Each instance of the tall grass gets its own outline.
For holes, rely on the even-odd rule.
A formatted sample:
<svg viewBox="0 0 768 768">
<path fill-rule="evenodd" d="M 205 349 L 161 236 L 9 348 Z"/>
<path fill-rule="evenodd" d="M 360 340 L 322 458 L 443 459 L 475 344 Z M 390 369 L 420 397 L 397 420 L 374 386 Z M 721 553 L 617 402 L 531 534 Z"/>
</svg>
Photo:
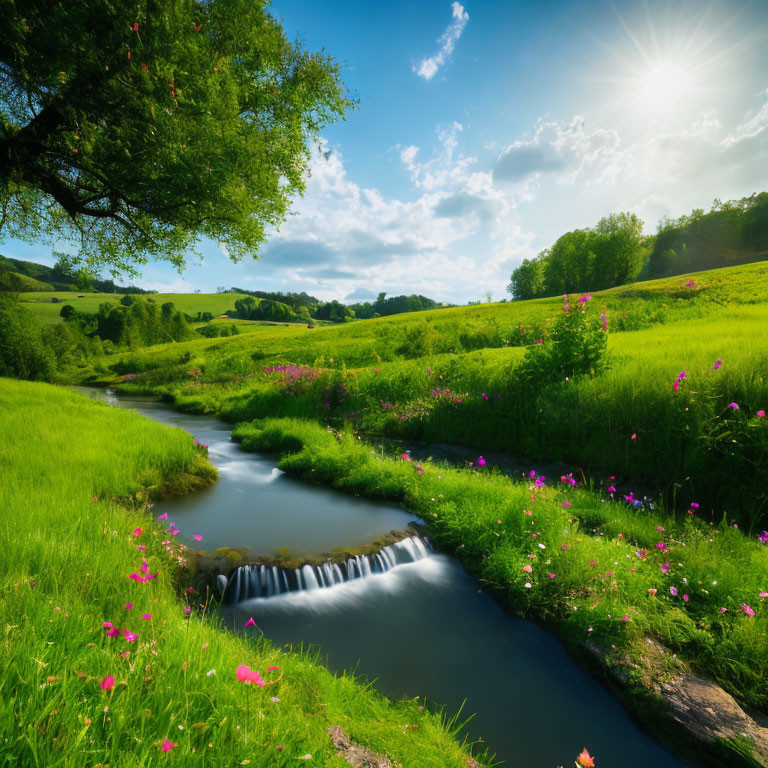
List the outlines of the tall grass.
<svg viewBox="0 0 768 768">
<path fill-rule="evenodd" d="M 159 425 L 132 412 L 114 409 L 53 386 L 0 380 L 0 534 L 0 622 L 3 629 L 3 652 L 0 656 L 0 763 L 7 765 L 79 768 L 94 766 L 222 765 L 289 766 L 308 753 L 316 764 L 339 760 L 326 729 L 339 724 L 355 740 L 405 766 L 466 766 L 468 757 L 439 713 L 420 711 L 417 701 L 391 702 L 348 675 L 333 675 L 306 654 L 281 651 L 265 641 L 220 631 L 215 617 L 203 619 L 207 596 L 187 593 L 177 581 L 184 549 L 165 542 L 167 534 L 146 508 L 147 489 L 186 488 L 194 478 L 210 479 L 211 469 L 186 432 Z M 241 663 L 258 670 L 271 685 L 253 690 L 236 680 L 235 670 Z M 105 622 L 139 635 L 135 640 L 106 636 Z M 142 583 L 128 577 L 141 570 L 143 558 L 157 578 Z M 105 692 L 100 684 L 114 676 L 114 688 Z M 177 745 L 166 753 L 160 750 L 165 739 Z"/>
</svg>

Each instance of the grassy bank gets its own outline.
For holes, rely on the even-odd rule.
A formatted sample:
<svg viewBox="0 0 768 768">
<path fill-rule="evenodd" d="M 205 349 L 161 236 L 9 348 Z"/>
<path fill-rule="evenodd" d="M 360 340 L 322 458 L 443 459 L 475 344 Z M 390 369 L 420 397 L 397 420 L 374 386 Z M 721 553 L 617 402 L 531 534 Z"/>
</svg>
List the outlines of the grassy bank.
<svg viewBox="0 0 768 768">
<path fill-rule="evenodd" d="M 0 764 L 47 767 L 199 765 L 289 766 L 310 753 L 314 764 L 341 764 L 327 729 L 338 724 L 355 740 L 405 766 L 468 766 L 468 755 L 438 714 L 420 710 L 418 701 L 391 702 L 349 676 L 334 676 L 308 656 L 282 652 L 261 639 L 247 642 L 202 618 L 206 595 L 186 593 L 179 599 L 175 582 L 186 553 L 172 542 L 145 504 L 152 495 L 179 492 L 212 480 L 214 472 L 188 433 L 157 424 L 130 411 L 117 410 L 55 387 L 0 379 L 0 502 L 3 545 L 0 556 L 0 616 L 5 634 L 0 662 Z M 238 682 L 235 671 L 242 663 L 259 672 L 269 684 L 264 688 Z"/>
<path fill-rule="evenodd" d="M 440 548 L 459 557 L 470 572 L 498 591 L 516 614 L 544 622 L 554 629 L 570 649 L 622 683 L 634 710 L 658 730 L 665 706 L 654 696 L 661 682 L 690 670 L 717 682 L 744 705 L 768 713 L 768 593 L 766 589 L 768 546 L 728 524 L 711 525 L 685 513 L 677 517 L 572 485 L 568 477 L 514 481 L 488 466 L 463 470 L 427 463 L 419 464 L 397 457 L 385 458 L 350 433 L 335 433 L 310 422 L 286 419 L 241 424 L 233 434 L 247 449 L 282 453 L 280 467 L 310 482 L 329 484 L 346 492 L 397 501 L 421 516 Z M 721 742 L 722 754 L 730 754 L 732 744 Z M 740 764 L 734 752 L 728 764 Z"/>
<path fill-rule="evenodd" d="M 346 421 L 366 432 L 504 451 L 538 461 L 564 461 L 590 472 L 666 493 L 667 504 L 697 501 L 708 518 L 734 517 L 746 528 L 768 527 L 768 420 L 758 415 L 768 409 L 768 264 L 756 264 L 680 278 L 653 281 L 595 294 L 591 303 L 605 309 L 609 331 L 609 369 L 597 376 L 550 380 L 527 386 L 519 379 L 519 367 L 527 345 L 547 336 L 553 319 L 562 312 L 562 299 L 451 309 L 373 320 L 335 328 L 261 328 L 247 337 L 155 347 L 106 362 L 94 376 L 108 380 L 127 373 L 126 388 L 162 395 L 189 409 L 216 412 L 235 421 L 270 416 Z M 673 386 L 682 371 L 687 375 L 676 391 Z"/>
</svg>

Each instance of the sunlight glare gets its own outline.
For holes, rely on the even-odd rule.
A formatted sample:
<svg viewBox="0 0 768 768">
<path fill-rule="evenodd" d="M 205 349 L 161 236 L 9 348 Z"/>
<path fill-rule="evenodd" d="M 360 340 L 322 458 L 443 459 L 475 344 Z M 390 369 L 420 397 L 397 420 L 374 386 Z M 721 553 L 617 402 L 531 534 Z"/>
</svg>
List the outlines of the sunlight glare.
<svg viewBox="0 0 768 768">
<path fill-rule="evenodd" d="M 673 109 L 691 94 L 695 86 L 691 72 L 679 62 L 671 61 L 663 61 L 655 64 L 637 79 L 636 92 L 637 99 L 645 109 L 655 112 Z"/>
</svg>

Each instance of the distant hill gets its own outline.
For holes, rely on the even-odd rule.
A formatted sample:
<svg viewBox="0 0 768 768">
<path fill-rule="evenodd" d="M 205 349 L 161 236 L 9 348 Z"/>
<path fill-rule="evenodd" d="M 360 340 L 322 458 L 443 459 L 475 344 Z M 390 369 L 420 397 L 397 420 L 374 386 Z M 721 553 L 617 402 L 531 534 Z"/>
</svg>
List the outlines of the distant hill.
<svg viewBox="0 0 768 768">
<path fill-rule="evenodd" d="M 30 261 L 14 259 L 0 255 L 0 291 L 30 292 L 35 291 L 55 291 L 62 292 L 69 291 L 75 279 L 72 275 L 56 267 L 50 267 Z M 102 293 L 127 294 L 146 294 L 155 292 L 132 286 L 118 286 L 111 280 L 96 279 L 93 283 L 93 290 Z M 47 285 L 35 287 L 35 283 L 25 283 L 28 287 L 14 287 L 18 282 L 18 278 L 4 277 L 10 273 Z"/>
<path fill-rule="evenodd" d="M 24 292 L 46 292 L 55 290 L 53 285 L 33 278 L 23 274 L 9 270 L 0 273 L 0 291 L 7 291 L 19 293 Z"/>
<path fill-rule="evenodd" d="M 72 282 L 72 277 L 55 268 L 32 262 L 9 258 L 0 255 L 0 290 L 14 290 L 23 291 L 48 290 L 66 291 Z M 6 273 L 14 274 L 47 284 L 45 288 L 26 287 L 22 288 L 2 288 L 6 282 L 2 279 Z"/>
</svg>

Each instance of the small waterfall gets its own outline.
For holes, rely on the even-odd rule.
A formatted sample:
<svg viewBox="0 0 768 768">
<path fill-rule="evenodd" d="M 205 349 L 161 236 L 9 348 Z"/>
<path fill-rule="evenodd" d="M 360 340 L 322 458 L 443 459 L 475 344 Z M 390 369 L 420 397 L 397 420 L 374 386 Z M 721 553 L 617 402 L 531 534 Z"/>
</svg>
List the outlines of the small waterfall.
<svg viewBox="0 0 768 768">
<path fill-rule="evenodd" d="M 431 553 L 431 546 L 426 538 L 410 537 L 383 548 L 374 555 L 357 555 L 342 563 L 325 562 L 320 565 L 306 564 L 299 569 L 287 569 L 276 566 L 269 567 L 262 564 L 245 565 L 237 568 L 228 579 L 222 574 L 217 581 L 225 603 L 235 603 L 249 599 L 275 596 L 289 592 L 325 589 L 353 580 L 385 573 L 400 565 L 417 561 L 429 557 Z"/>
</svg>

